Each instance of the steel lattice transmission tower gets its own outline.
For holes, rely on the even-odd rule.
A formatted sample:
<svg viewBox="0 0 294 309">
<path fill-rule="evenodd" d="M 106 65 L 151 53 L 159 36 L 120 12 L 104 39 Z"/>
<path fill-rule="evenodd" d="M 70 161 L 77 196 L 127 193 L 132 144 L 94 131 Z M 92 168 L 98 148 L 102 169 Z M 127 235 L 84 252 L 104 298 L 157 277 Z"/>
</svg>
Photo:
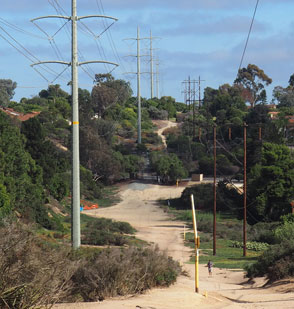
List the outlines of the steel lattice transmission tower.
<svg viewBox="0 0 294 309">
<path fill-rule="evenodd" d="M 31 66 L 42 64 L 51 63 L 56 63 L 71 66 L 71 81 L 72 103 L 72 191 L 71 212 L 72 216 L 71 229 L 71 233 L 72 247 L 75 249 L 79 248 L 81 243 L 80 236 L 80 169 L 79 146 L 79 129 L 78 94 L 78 67 L 81 65 L 93 63 L 105 63 L 117 66 L 119 65 L 112 62 L 97 60 L 81 62 L 78 62 L 77 24 L 77 22 L 82 19 L 89 18 L 108 18 L 117 21 L 117 19 L 113 17 L 101 15 L 97 15 L 77 16 L 77 0 L 72 0 L 71 5 L 72 5 L 71 16 L 53 15 L 44 16 L 33 19 L 31 21 L 48 18 L 59 18 L 69 20 L 71 21 L 72 36 L 71 49 L 71 62 L 57 61 L 43 61 L 35 63 Z"/>
</svg>

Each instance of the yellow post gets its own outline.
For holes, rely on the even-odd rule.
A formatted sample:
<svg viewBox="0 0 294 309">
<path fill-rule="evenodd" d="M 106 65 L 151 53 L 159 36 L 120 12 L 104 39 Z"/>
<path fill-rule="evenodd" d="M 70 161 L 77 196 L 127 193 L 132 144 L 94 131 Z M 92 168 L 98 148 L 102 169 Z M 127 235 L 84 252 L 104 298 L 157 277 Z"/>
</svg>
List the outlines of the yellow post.
<svg viewBox="0 0 294 309">
<path fill-rule="evenodd" d="M 195 292 L 198 293 L 199 293 L 199 253 L 200 239 L 198 236 L 197 230 L 196 215 L 194 203 L 194 198 L 192 193 L 191 195 L 191 201 L 193 220 L 194 237 L 195 245 Z"/>
<path fill-rule="evenodd" d="M 186 234 L 185 227 L 185 223 L 184 225 L 184 240 L 186 240 Z"/>
<path fill-rule="evenodd" d="M 177 179 L 176 184 L 177 188 L 178 186 L 179 181 Z"/>
</svg>

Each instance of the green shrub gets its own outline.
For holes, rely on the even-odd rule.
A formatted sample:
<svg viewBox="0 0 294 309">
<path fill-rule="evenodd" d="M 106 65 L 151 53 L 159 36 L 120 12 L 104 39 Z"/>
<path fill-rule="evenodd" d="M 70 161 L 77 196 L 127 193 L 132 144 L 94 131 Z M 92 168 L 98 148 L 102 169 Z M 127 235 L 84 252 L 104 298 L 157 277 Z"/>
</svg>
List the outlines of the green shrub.
<svg viewBox="0 0 294 309">
<path fill-rule="evenodd" d="M 151 132 L 147 132 L 143 134 L 142 139 L 142 143 L 145 144 L 162 144 L 162 140 L 158 135 L 157 133 Z"/>
<path fill-rule="evenodd" d="M 259 257 L 257 262 L 246 267 L 247 273 L 247 277 L 251 278 L 256 277 L 266 276 L 270 281 L 274 281 L 285 278 L 294 276 L 294 244 L 292 240 L 288 240 L 279 244 L 270 246 L 263 254 Z"/>
<path fill-rule="evenodd" d="M 294 216 L 291 214 L 287 216 L 282 217 L 283 223 L 276 228 L 274 232 L 274 236 L 276 243 L 282 243 L 282 242 L 292 238 L 294 233 L 294 222 L 293 220 Z"/>
<path fill-rule="evenodd" d="M 110 249 L 104 250 L 94 257 L 81 265 L 73 277 L 75 287 L 72 294 L 81 295 L 84 301 L 93 301 L 102 300 L 106 297 L 120 296 L 130 294 L 142 293 L 145 290 L 158 286 L 168 286 L 175 282 L 177 276 L 180 272 L 179 264 L 159 251 L 158 247 L 152 248 L 137 248 L 132 247 L 121 249 Z"/>
<path fill-rule="evenodd" d="M 194 198 L 194 203 L 196 208 L 201 210 L 206 209 L 212 209 L 213 205 L 213 185 L 211 184 L 200 184 L 191 187 L 185 188 L 185 189 L 182 193 L 180 199 L 179 208 L 182 209 L 191 209 L 191 194 L 193 194 Z"/>
<path fill-rule="evenodd" d="M 251 241 L 262 242 L 270 244 L 274 244 L 275 240 L 274 233 L 274 231 L 278 223 L 277 223 L 260 222 L 250 227 L 248 231 L 248 239 Z"/>
<path fill-rule="evenodd" d="M 125 236 L 125 234 L 134 234 L 135 231 L 129 223 L 125 222 L 119 222 L 104 218 L 96 218 L 87 222 L 82 232 L 83 236 L 82 237 L 82 243 L 90 245 L 112 245 L 121 246 L 128 243 L 128 237 Z"/>
<path fill-rule="evenodd" d="M 258 242 L 246 242 L 246 247 L 248 250 L 259 251 L 264 251 L 264 250 L 268 249 L 269 245 L 270 244 Z M 230 247 L 237 248 L 243 248 L 243 242 L 237 241 L 232 241 L 230 245 Z"/>
</svg>

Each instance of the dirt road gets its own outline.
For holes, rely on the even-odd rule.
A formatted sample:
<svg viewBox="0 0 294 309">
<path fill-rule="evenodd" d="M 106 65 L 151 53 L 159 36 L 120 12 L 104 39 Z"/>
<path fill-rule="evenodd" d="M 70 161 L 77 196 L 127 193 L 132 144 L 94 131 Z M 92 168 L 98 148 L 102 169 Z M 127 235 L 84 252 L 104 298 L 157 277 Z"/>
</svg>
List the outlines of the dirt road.
<svg viewBox="0 0 294 309">
<path fill-rule="evenodd" d="M 126 221 L 133 225 L 138 230 L 137 237 L 150 242 L 156 243 L 159 247 L 181 263 L 190 276 L 180 276 L 177 282 L 169 288 L 161 289 L 154 289 L 138 296 L 112 299 L 98 303 L 87 303 L 60 305 L 53 307 L 60 309 L 70 308 L 105 309 L 129 309 L 142 308 L 169 309 L 222 308 L 236 309 L 241 308 L 294 308 L 294 293 L 282 293 L 273 288 L 267 289 L 258 287 L 263 284 L 263 280 L 259 280 L 254 286 L 246 285 L 243 272 L 239 272 L 222 269 L 214 269 L 213 276 L 209 278 L 206 266 L 200 265 L 200 294 L 195 294 L 194 289 L 194 266 L 190 264 L 185 264 L 189 259 L 191 253 L 189 249 L 183 245 L 183 223 L 171 220 L 167 214 L 157 205 L 157 198 L 173 198 L 179 196 L 184 187 L 169 187 L 152 184 L 132 183 L 123 188 L 121 194 L 122 202 L 113 207 L 87 211 L 87 213 L 95 216 L 112 218 L 117 220 Z"/>
</svg>

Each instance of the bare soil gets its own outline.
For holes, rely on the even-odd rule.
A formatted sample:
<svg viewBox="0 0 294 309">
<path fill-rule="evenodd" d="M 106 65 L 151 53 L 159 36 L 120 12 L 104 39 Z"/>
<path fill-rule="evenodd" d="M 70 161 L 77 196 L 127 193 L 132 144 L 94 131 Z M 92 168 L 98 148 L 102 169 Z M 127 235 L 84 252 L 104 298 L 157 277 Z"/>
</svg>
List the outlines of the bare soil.
<svg viewBox="0 0 294 309">
<path fill-rule="evenodd" d="M 109 299 L 102 302 L 88 303 L 64 304 L 54 305 L 55 309 L 75 308 L 100 309 L 126 309 L 145 308 L 166 309 L 219 308 L 227 308 L 231 309 L 246 308 L 294 308 L 293 280 L 281 282 L 269 287 L 263 287 L 265 281 L 262 277 L 249 284 L 242 271 L 235 271 L 214 268 L 212 277 L 208 276 L 207 266 L 200 265 L 199 273 L 200 277 L 199 293 L 195 293 L 194 276 L 194 265 L 186 264 L 192 252 L 183 243 L 184 222 L 172 221 L 169 216 L 158 204 L 157 199 L 177 198 L 185 187 L 169 187 L 153 184 L 134 183 L 127 184 L 122 188 L 121 195 L 122 201 L 116 206 L 94 210 L 85 211 L 87 214 L 100 217 L 105 217 L 128 222 L 137 229 L 137 237 L 157 245 L 169 255 L 181 263 L 188 276 L 181 275 L 175 284 L 169 288 L 153 289 L 141 295 Z"/>
</svg>

